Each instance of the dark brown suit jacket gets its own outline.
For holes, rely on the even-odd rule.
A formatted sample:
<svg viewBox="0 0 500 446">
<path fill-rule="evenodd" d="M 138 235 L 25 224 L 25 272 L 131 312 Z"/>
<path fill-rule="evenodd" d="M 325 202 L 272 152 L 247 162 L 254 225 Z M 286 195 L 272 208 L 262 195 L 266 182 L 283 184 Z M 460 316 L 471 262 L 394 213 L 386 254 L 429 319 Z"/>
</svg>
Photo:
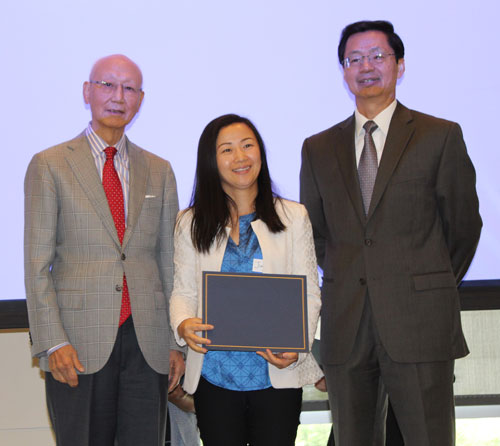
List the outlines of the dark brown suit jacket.
<svg viewBox="0 0 500 446">
<path fill-rule="evenodd" d="M 354 142 L 355 120 L 353 116 L 329 129 L 305 139 L 302 152 L 301 185 L 301 200 L 308 209 L 313 226 L 318 261 L 323 270 L 321 352 L 325 364 L 341 364 L 347 360 L 353 346 L 366 296 L 368 292 L 376 325 L 385 349 L 394 361 L 410 363 L 448 360 L 464 356 L 468 353 L 460 322 L 460 308 L 457 286 L 473 258 L 482 226 L 475 187 L 475 170 L 467 154 L 461 130 L 458 124 L 410 110 L 398 103 L 391 122 L 379 168 L 368 215 L 364 213 L 357 173 Z"/>
</svg>

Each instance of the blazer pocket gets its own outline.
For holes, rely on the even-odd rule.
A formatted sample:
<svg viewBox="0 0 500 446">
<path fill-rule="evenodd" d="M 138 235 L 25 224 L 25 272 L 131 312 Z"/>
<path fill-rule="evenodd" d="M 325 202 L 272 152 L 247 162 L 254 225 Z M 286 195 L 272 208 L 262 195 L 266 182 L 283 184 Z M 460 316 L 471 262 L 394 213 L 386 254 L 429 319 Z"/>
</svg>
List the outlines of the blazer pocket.
<svg viewBox="0 0 500 446">
<path fill-rule="evenodd" d="M 163 203 L 162 198 L 160 195 L 155 195 L 151 194 L 149 195 L 145 195 L 145 198 L 143 204 L 143 210 L 147 211 L 151 210 L 155 210 L 162 207 Z"/>
<path fill-rule="evenodd" d="M 430 289 L 449 288 L 457 288 L 455 275 L 450 272 L 437 272 L 435 273 L 430 273 L 419 275 L 414 275 L 413 278 L 414 286 L 416 291 L 421 291 Z"/>
</svg>

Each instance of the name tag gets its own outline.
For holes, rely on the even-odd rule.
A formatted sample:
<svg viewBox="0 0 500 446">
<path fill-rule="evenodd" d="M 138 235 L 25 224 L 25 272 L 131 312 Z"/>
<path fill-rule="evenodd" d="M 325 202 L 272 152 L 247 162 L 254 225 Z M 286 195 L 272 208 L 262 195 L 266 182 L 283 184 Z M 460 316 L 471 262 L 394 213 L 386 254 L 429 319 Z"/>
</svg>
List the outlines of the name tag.
<svg viewBox="0 0 500 446">
<path fill-rule="evenodd" d="M 254 272 L 258 272 L 262 273 L 263 271 L 263 259 L 259 259 L 255 258 L 253 260 L 253 266 L 252 271 Z"/>
</svg>

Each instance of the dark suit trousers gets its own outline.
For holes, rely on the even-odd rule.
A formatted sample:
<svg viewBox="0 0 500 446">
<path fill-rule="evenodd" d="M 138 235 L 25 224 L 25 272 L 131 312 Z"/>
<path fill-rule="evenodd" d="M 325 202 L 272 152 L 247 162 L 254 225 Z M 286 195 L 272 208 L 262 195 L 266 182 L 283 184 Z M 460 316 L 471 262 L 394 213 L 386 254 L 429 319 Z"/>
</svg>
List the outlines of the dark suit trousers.
<svg viewBox="0 0 500 446">
<path fill-rule="evenodd" d="M 373 443 L 372 441 L 371 446 L 405 446 L 396 420 L 390 402 L 387 400 L 384 386 L 381 384 L 379 389 L 379 393 L 375 417 L 374 426 Z M 320 359 L 320 341 L 315 339 L 311 351 L 314 357 L 323 370 L 323 366 Z M 333 424 L 328 441 L 327 446 L 335 446 Z"/>
<path fill-rule="evenodd" d="M 392 361 L 382 345 L 374 322 L 368 294 L 354 347 L 347 362 L 340 365 L 323 365 L 328 387 L 330 404 L 333 419 L 337 421 L 334 425 L 336 446 L 364 446 L 372 444 L 376 422 L 376 409 L 379 396 L 380 380 L 387 391 L 406 446 L 451 446 L 455 444 L 455 423 L 453 389 L 453 378 L 454 360 L 426 363 L 399 363 Z"/>
<path fill-rule="evenodd" d="M 113 351 L 106 365 L 95 374 L 79 376 L 79 383 L 75 389 L 55 380 L 50 373 L 46 373 L 46 387 L 47 403 L 58 446 L 113 446 L 116 438 L 120 446 L 135 446 L 139 445 L 164 446 L 165 438 L 167 389 L 168 377 L 157 373 L 146 363 L 138 344 L 132 319 L 130 318 L 119 328 Z"/>
<path fill-rule="evenodd" d="M 194 396 L 195 407 L 201 436 L 204 446 L 269 446 L 294 446 L 300 417 L 302 398 L 302 388 L 294 388 L 276 389 L 271 387 L 263 390 L 245 391 L 237 391 L 225 389 L 214 385 L 200 376 L 200 382 Z"/>
</svg>

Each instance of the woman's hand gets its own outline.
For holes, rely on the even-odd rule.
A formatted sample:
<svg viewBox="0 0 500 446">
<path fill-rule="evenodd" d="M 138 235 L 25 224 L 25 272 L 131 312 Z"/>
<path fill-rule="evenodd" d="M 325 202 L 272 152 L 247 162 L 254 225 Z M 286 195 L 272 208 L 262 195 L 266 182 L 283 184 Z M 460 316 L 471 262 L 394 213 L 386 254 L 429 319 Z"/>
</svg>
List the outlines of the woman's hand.
<svg viewBox="0 0 500 446">
<path fill-rule="evenodd" d="M 274 354 L 268 349 L 264 352 L 258 351 L 257 354 L 265 359 L 270 363 L 280 369 L 286 368 L 287 367 L 298 360 L 298 353 L 294 352 L 282 352 Z"/>
<path fill-rule="evenodd" d="M 177 329 L 179 336 L 184 339 L 189 347 L 193 350 L 200 353 L 206 353 L 207 349 L 198 344 L 204 344 L 208 345 L 212 342 L 207 338 L 203 338 L 197 335 L 196 332 L 207 330 L 212 330 L 215 326 L 208 324 L 203 324 L 201 318 L 188 318 L 181 322 Z"/>
</svg>

